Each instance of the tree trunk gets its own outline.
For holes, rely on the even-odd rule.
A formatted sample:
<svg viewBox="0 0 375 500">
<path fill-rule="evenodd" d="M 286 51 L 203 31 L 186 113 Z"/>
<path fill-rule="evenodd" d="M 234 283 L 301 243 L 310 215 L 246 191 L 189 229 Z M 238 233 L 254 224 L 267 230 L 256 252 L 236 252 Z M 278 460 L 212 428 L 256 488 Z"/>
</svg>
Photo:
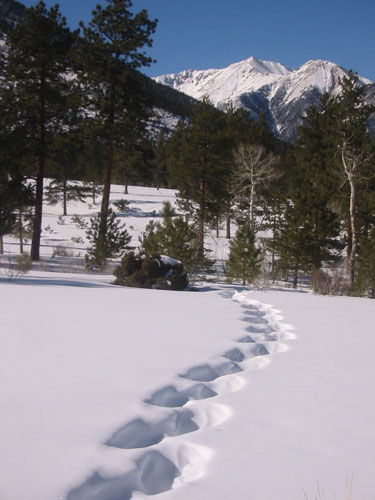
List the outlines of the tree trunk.
<svg viewBox="0 0 375 500">
<path fill-rule="evenodd" d="M 296 289 L 297 289 L 298 283 L 298 278 L 299 262 L 297 261 L 294 267 L 293 278 L 293 288 Z"/>
<path fill-rule="evenodd" d="M 109 205 L 112 174 L 114 150 L 114 139 L 115 107 L 116 97 L 114 83 L 111 88 L 110 103 L 110 109 L 107 123 L 108 137 L 108 142 L 107 157 L 105 171 L 102 202 L 101 205 L 100 221 L 98 239 L 104 242 L 106 241 L 107 223 Z"/>
<path fill-rule="evenodd" d="M 24 250 L 23 245 L 23 230 L 22 215 L 22 211 L 20 208 L 19 213 L 19 238 L 20 250 L 20 254 L 22 255 Z"/>
<path fill-rule="evenodd" d="M 251 187 L 250 192 L 249 207 L 249 211 L 250 227 L 252 232 L 254 232 L 254 225 L 255 227 L 254 218 L 254 209 L 255 191 L 254 174 L 254 170 L 252 166 L 251 168 Z"/>
<path fill-rule="evenodd" d="M 276 236 L 276 228 L 277 224 L 276 217 L 276 210 L 275 208 L 272 224 L 272 244 L 271 263 L 271 271 L 273 276 L 273 280 L 272 283 L 274 283 L 276 279 L 275 268 L 275 246 L 274 244 Z"/>
<path fill-rule="evenodd" d="M 346 227 L 346 233 L 347 245 L 346 250 L 345 269 L 346 273 L 349 275 L 349 266 L 351 250 L 352 239 L 351 234 L 350 222 L 346 221 L 345 223 Z"/>
<path fill-rule="evenodd" d="M 0 235 L 0 255 L 3 255 L 4 254 L 3 241 L 3 235 Z"/>
<path fill-rule="evenodd" d="M 65 178 L 64 177 L 63 184 L 63 216 L 67 216 L 67 182 Z"/>
<path fill-rule="evenodd" d="M 297 289 L 298 281 L 298 270 L 296 271 L 295 269 L 293 276 L 293 288 L 296 289 Z"/>
<path fill-rule="evenodd" d="M 353 177 L 349 177 L 350 189 L 351 192 L 350 197 L 350 213 L 351 235 L 351 246 L 349 258 L 349 273 L 350 285 L 353 286 L 354 282 L 354 274 L 355 259 L 357 247 L 357 235 L 355 223 L 356 222 L 355 217 L 355 211 L 356 191 L 355 182 Z"/>
<path fill-rule="evenodd" d="M 42 210 L 43 200 L 44 164 L 44 158 L 39 158 L 38 162 L 39 164 L 39 172 L 37 176 L 36 183 L 35 211 L 34 218 L 31 251 L 31 259 L 34 261 L 39 261 L 40 257 L 40 243 L 42 228 Z"/>
<path fill-rule="evenodd" d="M 128 194 L 128 175 L 127 170 L 125 167 L 124 182 L 124 194 Z"/>
<path fill-rule="evenodd" d="M 35 209 L 33 229 L 31 249 L 31 259 L 34 261 L 40 261 L 40 243 L 42 228 L 43 193 L 45 157 L 45 129 L 46 125 L 45 110 L 46 105 L 45 102 L 45 77 L 42 75 L 40 86 L 40 113 L 38 130 L 39 148 L 37 159 L 36 193 L 35 200 Z"/>
<path fill-rule="evenodd" d="M 205 180 L 204 178 L 200 180 L 200 209 L 198 227 L 198 244 L 200 249 L 203 254 L 204 251 L 204 236 L 205 214 L 205 194 L 206 196 L 205 187 Z"/>
<path fill-rule="evenodd" d="M 227 239 L 231 239 L 231 220 L 230 216 L 227 216 L 226 221 L 226 237 Z"/>
<path fill-rule="evenodd" d="M 111 184 L 112 173 L 113 163 L 113 155 L 114 147 L 112 138 L 111 138 L 108 145 L 108 150 L 105 173 L 102 202 L 101 207 L 101 217 L 100 222 L 99 233 L 98 238 L 105 240 L 106 236 L 107 221 L 109 205 Z"/>
</svg>

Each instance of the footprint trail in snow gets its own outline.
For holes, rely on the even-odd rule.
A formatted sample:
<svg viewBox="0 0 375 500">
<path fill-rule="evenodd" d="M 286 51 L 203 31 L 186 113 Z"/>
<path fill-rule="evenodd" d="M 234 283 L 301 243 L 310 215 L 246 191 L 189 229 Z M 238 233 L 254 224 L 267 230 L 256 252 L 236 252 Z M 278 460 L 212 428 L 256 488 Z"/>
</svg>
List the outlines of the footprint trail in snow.
<svg viewBox="0 0 375 500">
<path fill-rule="evenodd" d="M 166 439 L 181 436 L 221 424 L 229 418 L 232 412 L 229 406 L 211 400 L 240 389 L 246 382 L 240 374 L 267 366 L 271 354 L 287 351 L 288 346 L 282 342 L 297 338 L 291 326 L 283 323 L 281 313 L 271 306 L 248 298 L 248 292 L 235 293 L 232 298 L 241 304 L 246 333 L 233 342 L 233 347 L 202 364 L 191 367 L 181 372 L 171 384 L 156 390 L 144 401 L 150 408 L 154 407 L 156 414 L 153 419 L 138 417 L 128 422 L 118 429 L 113 434 L 104 444 L 119 450 L 139 450 L 139 454 L 133 459 L 133 469 L 120 475 L 110 477 L 97 471 L 82 484 L 70 491 L 66 500 L 127 500 L 132 498 L 134 492 L 140 492 L 146 495 L 155 495 L 180 486 L 189 481 L 196 480 L 204 474 L 206 465 L 212 455 L 212 451 L 202 446 L 178 441 L 175 446 L 170 439 L 167 447 L 164 442 Z"/>
</svg>

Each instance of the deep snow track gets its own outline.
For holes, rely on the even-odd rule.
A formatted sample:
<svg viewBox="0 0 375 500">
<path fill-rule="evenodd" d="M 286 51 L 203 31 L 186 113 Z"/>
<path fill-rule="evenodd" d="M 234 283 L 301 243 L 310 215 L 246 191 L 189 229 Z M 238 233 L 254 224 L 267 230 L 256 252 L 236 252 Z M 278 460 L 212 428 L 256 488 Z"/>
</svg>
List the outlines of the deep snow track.
<svg viewBox="0 0 375 500">
<path fill-rule="evenodd" d="M 147 495 L 155 495 L 172 489 L 199 478 L 204 474 L 206 465 L 213 451 L 205 447 L 186 443 L 180 440 L 174 444 L 171 438 L 194 432 L 221 424 L 230 417 L 232 410 L 227 405 L 213 401 L 212 399 L 240 389 L 246 382 L 240 373 L 262 368 L 270 362 L 270 355 L 288 350 L 288 346 L 282 342 L 296 338 L 291 326 L 283 323 L 280 312 L 269 305 L 250 299 L 248 292 L 234 293 L 232 298 L 242 305 L 243 315 L 241 319 L 245 324 L 246 333 L 235 341 L 232 348 L 210 359 L 204 364 L 193 366 L 179 374 L 172 383 L 153 392 L 144 402 L 148 407 L 162 410 L 155 415 L 149 414 L 148 418 L 138 417 L 126 423 L 114 432 L 105 445 L 123 450 L 142 449 L 134 461 L 134 467 L 122 475 L 105 477 L 97 471 L 81 485 L 71 491 L 68 495 L 67 500 L 127 500 L 132 498 L 134 492 L 141 492 Z"/>
</svg>

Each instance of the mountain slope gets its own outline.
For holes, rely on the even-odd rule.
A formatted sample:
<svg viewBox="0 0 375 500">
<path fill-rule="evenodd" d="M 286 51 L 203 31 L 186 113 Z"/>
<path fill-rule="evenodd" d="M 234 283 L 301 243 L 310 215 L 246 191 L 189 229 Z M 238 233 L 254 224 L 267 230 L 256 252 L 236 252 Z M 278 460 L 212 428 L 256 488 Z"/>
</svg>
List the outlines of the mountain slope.
<svg viewBox="0 0 375 500">
<path fill-rule="evenodd" d="M 301 121 L 301 116 L 306 108 L 313 103 L 317 103 L 321 92 L 335 93 L 339 91 L 339 80 L 348 74 L 347 70 L 331 62 L 319 60 L 315 61 L 309 61 L 296 70 L 291 70 L 282 64 L 269 61 L 264 61 L 251 57 L 249 59 L 233 64 L 223 69 L 195 70 L 187 70 L 177 74 L 173 74 L 156 77 L 155 81 L 183 92 L 197 99 L 208 97 L 216 107 L 223 109 L 230 103 L 237 107 L 243 107 L 249 110 L 253 116 L 258 116 L 261 112 L 265 113 L 270 124 L 276 133 L 286 140 L 292 140 L 296 135 L 298 125 Z M 360 77 L 361 85 L 371 85 L 370 80 Z"/>
<path fill-rule="evenodd" d="M 14 0 L 0 0 L 0 39 L 4 39 L 4 34 L 8 32 L 9 30 L 14 28 L 15 24 L 23 20 L 24 11 L 25 7 L 24 5 Z"/>
<path fill-rule="evenodd" d="M 163 127 L 172 129 L 180 118 L 185 118 L 191 113 L 195 100 L 191 97 L 179 91 L 162 84 L 156 82 L 147 76 L 141 73 L 136 71 L 135 74 L 140 86 L 143 86 L 147 94 L 154 104 L 155 114 L 152 126 L 156 129 Z M 24 16 L 25 6 L 21 3 L 14 0 L 0 0 L 0 50 L 4 50 L 6 37 L 8 32 L 15 28 L 16 24 L 24 20 Z"/>
</svg>

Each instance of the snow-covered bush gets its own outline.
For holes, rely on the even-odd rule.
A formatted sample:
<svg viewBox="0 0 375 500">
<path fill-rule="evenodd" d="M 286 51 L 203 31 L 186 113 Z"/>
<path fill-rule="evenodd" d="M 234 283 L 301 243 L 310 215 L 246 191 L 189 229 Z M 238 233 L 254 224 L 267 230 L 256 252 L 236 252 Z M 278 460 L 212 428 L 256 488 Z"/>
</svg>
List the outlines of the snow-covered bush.
<svg viewBox="0 0 375 500">
<path fill-rule="evenodd" d="M 157 255 L 149 256 L 140 254 L 136 255 L 131 251 L 122 258 L 120 266 L 115 269 L 114 274 L 116 278 L 115 284 L 124 286 L 170 290 L 185 290 L 188 286 L 188 280 L 182 264 L 178 261 L 169 257 Z"/>
</svg>

